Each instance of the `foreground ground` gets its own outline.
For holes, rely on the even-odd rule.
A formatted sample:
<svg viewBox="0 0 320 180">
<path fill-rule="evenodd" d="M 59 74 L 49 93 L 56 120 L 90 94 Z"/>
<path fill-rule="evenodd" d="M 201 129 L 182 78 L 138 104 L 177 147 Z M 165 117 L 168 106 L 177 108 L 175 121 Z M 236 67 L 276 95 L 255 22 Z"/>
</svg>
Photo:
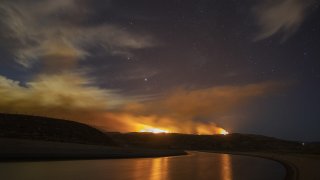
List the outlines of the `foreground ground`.
<svg viewBox="0 0 320 180">
<path fill-rule="evenodd" d="M 4 138 L 0 138 L 0 160 L 5 161 L 20 160 L 47 160 L 54 159 L 52 160 L 63 159 L 83 159 L 106 158 L 125 158 L 148 157 L 173 156 L 178 155 L 185 155 L 186 152 L 179 150 L 160 150 L 140 148 L 129 148 L 113 147 L 98 145 L 93 145 L 70 143 L 53 142 L 45 141 L 28 140 L 18 139 Z"/>
</svg>

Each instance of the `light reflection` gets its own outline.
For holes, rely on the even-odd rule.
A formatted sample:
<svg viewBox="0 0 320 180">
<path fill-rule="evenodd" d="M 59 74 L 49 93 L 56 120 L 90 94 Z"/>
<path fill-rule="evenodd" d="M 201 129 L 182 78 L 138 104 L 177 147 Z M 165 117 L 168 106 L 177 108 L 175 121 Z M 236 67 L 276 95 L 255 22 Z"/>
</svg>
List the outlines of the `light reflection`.
<svg viewBox="0 0 320 180">
<path fill-rule="evenodd" d="M 164 180 L 168 179 L 168 158 L 156 158 L 152 160 L 151 170 L 151 174 L 149 180 Z"/>
<path fill-rule="evenodd" d="M 133 177 L 132 178 L 136 180 L 140 179 L 153 180 L 164 180 L 168 179 L 168 158 L 156 158 L 152 159 L 140 159 L 135 161 L 134 166 L 132 173 L 133 173 Z"/>
<path fill-rule="evenodd" d="M 222 162 L 221 173 L 221 179 L 224 180 L 232 180 L 233 178 L 232 173 L 232 169 L 231 156 L 227 154 L 222 154 L 221 157 Z"/>
<path fill-rule="evenodd" d="M 135 160 L 133 164 L 132 174 L 133 179 L 151 179 L 149 178 L 150 176 L 151 170 L 149 168 L 145 168 L 146 166 L 148 166 L 146 167 L 151 166 L 151 162 L 147 159 L 137 159 L 139 160 Z"/>
</svg>

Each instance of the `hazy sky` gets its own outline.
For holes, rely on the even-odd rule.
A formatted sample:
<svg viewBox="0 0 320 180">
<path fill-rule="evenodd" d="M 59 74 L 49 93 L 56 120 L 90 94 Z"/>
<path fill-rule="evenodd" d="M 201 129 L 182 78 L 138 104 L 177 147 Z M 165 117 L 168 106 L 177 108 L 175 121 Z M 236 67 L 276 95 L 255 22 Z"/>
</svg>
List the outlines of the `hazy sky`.
<svg viewBox="0 0 320 180">
<path fill-rule="evenodd" d="M 209 134 L 216 133 L 220 126 L 232 132 L 263 134 L 287 139 L 306 140 L 320 140 L 320 110 L 320 19 L 319 0 L 200 0 L 196 1 L 180 0 L 41 0 L 1 0 L 0 5 L 0 108 L 2 112 L 34 114 L 70 119 L 89 124 L 110 131 L 138 131 L 144 128 L 153 127 L 167 129 L 173 132 Z"/>
</svg>

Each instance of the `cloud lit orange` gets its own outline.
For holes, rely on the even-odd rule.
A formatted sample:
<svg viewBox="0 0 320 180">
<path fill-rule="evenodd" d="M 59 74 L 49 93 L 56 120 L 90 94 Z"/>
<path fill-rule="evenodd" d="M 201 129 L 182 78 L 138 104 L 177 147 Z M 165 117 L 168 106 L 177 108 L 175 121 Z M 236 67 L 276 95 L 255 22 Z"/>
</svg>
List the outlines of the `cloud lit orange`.
<svg viewBox="0 0 320 180">
<path fill-rule="evenodd" d="M 274 82 L 269 82 L 245 85 L 241 86 L 221 86 L 203 89 L 190 90 L 182 89 L 177 89 L 172 91 L 165 96 L 143 102 L 135 101 L 110 90 L 101 89 L 91 85 L 90 80 L 78 74 L 62 74 L 58 75 L 42 75 L 30 82 L 25 86 L 21 86 L 19 82 L 8 79 L 4 77 L 0 77 L 0 95 L 2 98 L 0 102 L 0 107 L 3 112 L 34 114 L 69 119 L 89 124 L 107 131 L 134 132 L 144 131 L 155 132 L 167 132 L 201 134 L 226 134 L 228 132 L 215 123 L 215 120 L 225 115 L 230 113 L 239 106 L 257 97 L 272 93 L 273 91 L 281 89 L 281 84 Z"/>
</svg>

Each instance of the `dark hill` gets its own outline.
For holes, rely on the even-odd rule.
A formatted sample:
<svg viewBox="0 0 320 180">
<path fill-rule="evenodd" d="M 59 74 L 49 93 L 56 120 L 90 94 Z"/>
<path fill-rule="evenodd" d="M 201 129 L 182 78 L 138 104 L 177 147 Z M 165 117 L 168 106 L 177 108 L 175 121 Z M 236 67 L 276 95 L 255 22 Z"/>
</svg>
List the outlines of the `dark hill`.
<svg viewBox="0 0 320 180">
<path fill-rule="evenodd" d="M 0 137 L 5 138 L 12 138 L 25 139 L 40 140 L 51 141 L 64 142 L 79 143 L 84 144 L 107 145 L 117 145 L 114 141 L 104 133 L 90 126 L 83 124 L 71 121 L 57 119 L 45 117 L 33 116 L 28 115 L 8 114 L 0 113 Z"/>
<path fill-rule="evenodd" d="M 201 150 L 230 151 L 278 151 L 289 152 L 301 152 L 306 151 L 310 152 L 310 149 L 308 145 L 304 145 L 300 142 L 283 140 L 271 137 L 249 134 L 240 134 L 236 133 L 227 135 L 201 135 L 179 134 L 163 134 L 141 133 L 108 133 L 110 137 L 118 143 L 130 147 L 158 148 L 162 148 L 193 150 Z"/>
<path fill-rule="evenodd" d="M 303 143 L 295 141 L 289 141 L 265 136 L 249 134 L 240 134 L 236 133 L 227 135 L 202 135 L 180 134 L 173 133 L 171 134 L 134 133 L 119 133 L 103 132 L 97 129 L 87 125 L 71 121 L 35 116 L 0 113 L 0 138 L 11 138 L 49 141 L 64 142 L 86 144 L 115 146 L 118 145 L 123 147 L 169 149 L 196 150 L 232 151 L 262 151 L 293 152 L 320 153 L 320 144 L 316 142 L 312 143 Z"/>
</svg>

